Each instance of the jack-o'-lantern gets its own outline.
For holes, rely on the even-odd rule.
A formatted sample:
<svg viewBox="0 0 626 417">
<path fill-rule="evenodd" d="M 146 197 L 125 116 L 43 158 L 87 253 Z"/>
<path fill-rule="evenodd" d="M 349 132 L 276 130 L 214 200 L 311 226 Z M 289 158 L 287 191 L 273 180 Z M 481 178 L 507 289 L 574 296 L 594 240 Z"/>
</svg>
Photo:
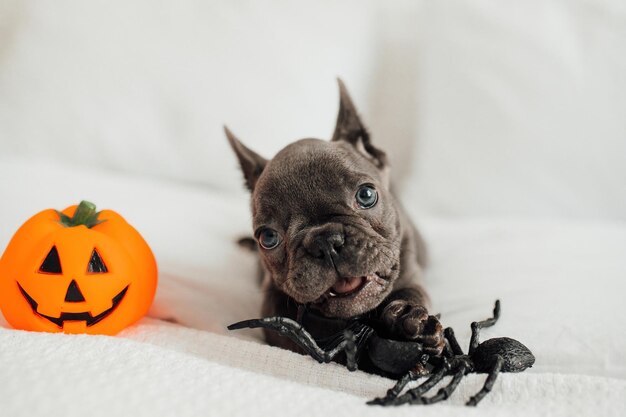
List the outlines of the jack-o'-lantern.
<svg viewBox="0 0 626 417">
<path fill-rule="evenodd" d="M 17 329 L 68 333 L 115 334 L 146 314 L 153 300 L 157 283 L 157 270 L 155 258 L 142 236 L 118 214 L 107 209 L 97 213 L 94 204 L 83 201 L 77 206 L 70 207 L 61 212 L 51 209 L 42 211 L 31 218 L 16 232 L 0 260 L 0 308 L 7 321 Z"/>
</svg>

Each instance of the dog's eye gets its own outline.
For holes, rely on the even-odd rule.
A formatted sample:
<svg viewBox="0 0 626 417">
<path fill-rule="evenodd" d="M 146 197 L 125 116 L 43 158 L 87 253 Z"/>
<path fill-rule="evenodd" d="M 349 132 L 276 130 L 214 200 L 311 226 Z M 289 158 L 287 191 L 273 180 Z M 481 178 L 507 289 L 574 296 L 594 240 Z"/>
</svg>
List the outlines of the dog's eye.
<svg viewBox="0 0 626 417">
<path fill-rule="evenodd" d="M 257 238 L 260 245 L 263 249 L 269 250 L 275 248 L 280 242 L 280 237 L 277 231 L 270 228 L 262 228 L 258 234 Z"/>
<path fill-rule="evenodd" d="M 377 191 L 370 185 L 362 185 L 358 190 L 355 197 L 359 207 L 364 209 L 368 209 L 372 207 L 377 203 L 378 197 Z"/>
</svg>

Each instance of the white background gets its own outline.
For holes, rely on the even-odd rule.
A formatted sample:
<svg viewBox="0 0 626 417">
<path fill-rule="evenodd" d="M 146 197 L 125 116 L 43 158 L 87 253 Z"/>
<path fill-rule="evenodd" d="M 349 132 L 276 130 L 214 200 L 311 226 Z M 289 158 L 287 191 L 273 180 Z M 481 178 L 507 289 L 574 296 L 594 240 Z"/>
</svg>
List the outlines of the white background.
<svg viewBox="0 0 626 417">
<path fill-rule="evenodd" d="M 304 137 L 329 138 L 337 109 L 337 75 L 345 80 L 377 143 L 391 154 L 396 177 L 409 201 L 426 214 L 460 216 L 510 215 L 515 216 L 626 219 L 626 31 L 624 2 L 603 0 L 499 2 L 487 1 L 401 1 L 241 2 L 155 2 L 145 0 L 88 2 L 67 0 L 61 2 L 4 0 L 0 6 L 0 155 L 36 156 L 77 166 L 88 166 L 208 185 L 229 192 L 242 193 L 240 176 L 221 129 L 225 123 L 249 146 L 268 158 L 289 142 Z"/>
</svg>

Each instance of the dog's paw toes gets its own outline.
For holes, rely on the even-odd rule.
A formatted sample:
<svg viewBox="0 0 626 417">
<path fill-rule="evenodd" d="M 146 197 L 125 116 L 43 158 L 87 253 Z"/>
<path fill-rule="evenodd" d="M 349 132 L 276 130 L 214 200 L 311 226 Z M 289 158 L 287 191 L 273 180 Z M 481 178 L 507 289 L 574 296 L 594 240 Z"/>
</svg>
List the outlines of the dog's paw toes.
<svg viewBox="0 0 626 417">
<path fill-rule="evenodd" d="M 429 354 L 437 356 L 441 354 L 445 346 L 445 341 L 443 327 L 436 316 L 429 316 L 423 328 L 422 333 L 417 336 L 414 340 L 418 341 L 425 347 Z"/>
<path fill-rule="evenodd" d="M 388 304 L 383 311 L 382 319 L 392 336 L 400 339 L 409 340 L 414 340 L 421 343 L 430 354 L 438 355 L 442 352 L 445 342 L 443 332 L 443 328 L 437 317 L 428 315 L 426 308 L 420 305 L 413 304 L 405 300 L 395 300 Z"/>
<path fill-rule="evenodd" d="M 394 300 L 387 305 L 383 312 L 382 318 L 387 328 L 393 334 L 408 339 L 413 339 L 421 333 L 425 323 L 428 319 L 428 312 L 423 306 L 413 304 L 405 300 Z"/>
</svg>

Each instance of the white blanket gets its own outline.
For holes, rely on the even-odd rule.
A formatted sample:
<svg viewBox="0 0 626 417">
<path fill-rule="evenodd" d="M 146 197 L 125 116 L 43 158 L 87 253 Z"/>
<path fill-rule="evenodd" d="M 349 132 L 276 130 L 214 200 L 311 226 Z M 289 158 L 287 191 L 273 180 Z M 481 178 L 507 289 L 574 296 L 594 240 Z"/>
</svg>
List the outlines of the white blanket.
<svg viewBox="0 0 626 417">
<path fill-rule="evenodd" d="M 626 289 L 626 226 L 622 223 L 533 221 L 513 219 L 467 220 L 419 219 L 433 254 L 426 284 L 444 324 L 454 327 L 463 347 L 467 347 L 470 321 L 488 317 L 495 299 L 502 299 L 502 317 L 496 326 L 483 332 L 483 337 L 511 336 L 531 347 L 537 359 L 535 367 L 521 374 L 501 374 L 492 393 L 475 410 L 462 406 L 466 399 L 480 388 L 485 375 L 471 375 L 464 379 L 455 394 L 444 404 L 431 407 L 403 407 L 389 410 L 364 405 L 366 400 L 385 393 L 394 381 L 360 372 L 351 373 L 337 364 L 319 365 L 310 358 L 260 344 L 257 333 L 228 334 L 224 326 L 234 321 L 258 316 L 262 294 L 255 281 L 254 258 L 237 247 L 233 241 L 250 228 L 246 201 L 196 187 L 68 167 L 36 161 L 0 158 L 0 251 L 5 247 L 12 234 L 27 217 L 46 207 L 62 208 L 84 198 L 121 213 L 142 232 L 154 250 L 160 265 L 160 284 L 150 316 L 115 337 L 34 333 L 12 330 L 0 319 L 0 416 L 169 415 L 185 416 L 224 415 L 463 415 L 626 415 L 626 317 L 622 300 Z"/>
</svg>

